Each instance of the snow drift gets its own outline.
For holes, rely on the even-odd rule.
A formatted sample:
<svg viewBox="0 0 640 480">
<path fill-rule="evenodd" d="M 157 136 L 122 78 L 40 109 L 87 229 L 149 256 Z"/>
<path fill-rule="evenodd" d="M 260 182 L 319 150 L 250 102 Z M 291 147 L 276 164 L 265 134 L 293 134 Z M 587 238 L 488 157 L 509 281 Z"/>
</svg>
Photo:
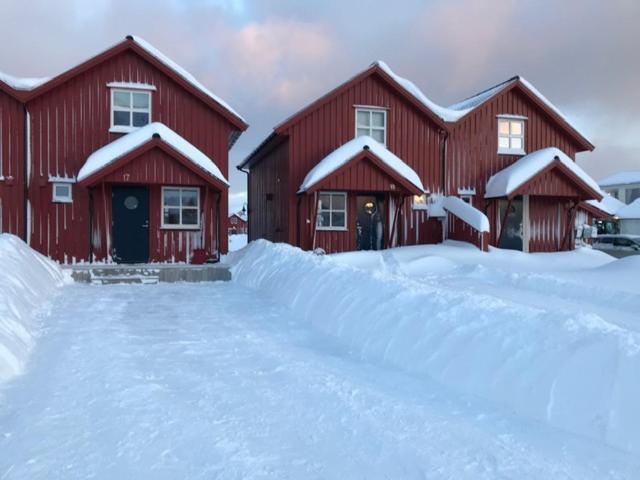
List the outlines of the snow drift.
<svg viewBox="0 0 640 480">
<path fill-rule="evenodd" d="M 28 355 L 34 344 L 34 335 L 37 329 L 35 314 L 64 282 L 63 273 L 55 263 L 31 249 L 16 236 L 0 233 L 0 315 L 0 384 L 23 371 Z"/>
<path fill-rule="evenodd" d="M 555 312 L 477 292 L 444 288 L 437 278 L 416 280 L 387 273 L 372 273 L 335 262 L 331 258 L 313 255 L 287 245 L 258 241 L 232 256 L 234 281 L 263 292 L 292 309 L 300 318 L 321 332 L 336 339 L 360 358 L 376 363 L 389 364 L 413 374 L 429 376 L 455 389 L 499 403 L 526 417 L 543 421 L 571 432 L 591 437 L 628 450 L 640 452 L 640 337 L 638 333 L 609 323 L 593 312 Z"/>
</svg>

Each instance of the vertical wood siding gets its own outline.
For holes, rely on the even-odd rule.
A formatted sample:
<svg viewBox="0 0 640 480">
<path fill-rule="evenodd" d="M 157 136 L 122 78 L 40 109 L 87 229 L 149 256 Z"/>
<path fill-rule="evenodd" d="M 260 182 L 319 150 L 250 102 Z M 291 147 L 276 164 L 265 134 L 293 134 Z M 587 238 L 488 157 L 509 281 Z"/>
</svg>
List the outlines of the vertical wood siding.
<svg viewBox="0 0 640 480">
<path fill-rule="evenodd" d="M 4 178 L 0 183 L 0 232 L 14 234 L 23 238 L 25 221 L 24 214 L 24 146 L 25 142 L 24 131 L 24 108 L 18 101 L 1 91 L 0 92 L 0 177 Z"/>
<path fill-rule="evenodd" d="M 168 77 L 131 51 L 125 51 L 27 103 L 31 125 L 31 164 L 30 198 L 33 209 L 31 243 L 35 248 L 57 260 L 65 262 L 88 260 L 89 244 L 89 197 L 87 188 L 73 185 L 73 204 L 52 204 L 51 199 L 51 187 L 48 181 L 49 176 L 74 177 L 92 152 L 122 135 L 110 133 L 110 90 L 106 85 L 110 82 L 135 82 L 153 84 L 157 90 L 152 93 L 152 120 L 163 123 L 196 146 L 214 161 L 224 176 L 228 176 L 228 141 L 232 126 L 220 115 L 210 109 Z M 138 179 L 146 184 L 164 181 L 163 169 L 148 169 L 144 172 L 148 177 Z M 220 211 L 225 213 L 221 219 L 221 232 L 226 232 L 228 198 L 225 192 L 221 200 Z M 155 260 L 170 260 L 174 257 L 161 248 Z M 220 243 L 222 252 L 227 252 L 227 237 L 223 234 Z M 159 208 L 159 198 L 151 197 L 151 208 Z M 109 229 L 103 219 L 104 225 L 101 236 Z"/>
</svg>

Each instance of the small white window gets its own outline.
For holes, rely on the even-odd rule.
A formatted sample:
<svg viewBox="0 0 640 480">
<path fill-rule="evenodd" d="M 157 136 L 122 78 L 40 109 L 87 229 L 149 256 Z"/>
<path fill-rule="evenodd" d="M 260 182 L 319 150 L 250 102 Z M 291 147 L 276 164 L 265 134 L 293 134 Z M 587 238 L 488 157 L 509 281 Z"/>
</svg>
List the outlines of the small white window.
<svg viewBox="0 0 640 480">
<path fill-rule="evenodd" d="M 198 188 L 162 187 L 162 205 L 163 209 L 162 224 L 162 228 L 187 229 L 199 229 L 200 224 L 199 205 L 199 201 L 200 193 Z"/>
<path fill-rule="evenodd" d="M 356 137 L 367 135 L 373 138 L 386 146 L 386 110 L 380 109 L 366 109 L 358 108 L 356 111 Z"/>
<path fill-rule="evenodd" d="M 413 199 L 413 203 L 412 206 L 414 210 L 425 210 L 429 209 L 427 204 L 428 198 L 427 194 L 423 194 L 421 195 L 414 195 Z"/>
<path fill-rule="evenodd" d="M 111 89 L 111 131 L 118 132 L 128 132 L 140 127 L 147 125 L 151 122 L 151 93 L 147 91 Z"/>
<path fill-rule="evenodd" d="M 498 154 L 507 154 L 524 155 L 525 153 L 524 136 L 524 120 L 520 119 L 516 119 L 498 118 Z"/>
<path fill-rule="evenodd" d="M 461 195 L 460 197 L 462 201 L 472 206 L 473 206 L 473 195 L 472 195 L 466 194 L 468 195 Z"/>
<path fill-rule="evenodd" d="M 72 185 L 69 183 L 52 183 L 52 201 L 55 203 L 72 203 Z"/>
<path fill-rule="evenodd" d="M 347 195 L 343 192 L 323 192 L 319 194 L 316 226 L 318 230 L 347 230 L 346 224 L 347 220 Z"/>
</svg>

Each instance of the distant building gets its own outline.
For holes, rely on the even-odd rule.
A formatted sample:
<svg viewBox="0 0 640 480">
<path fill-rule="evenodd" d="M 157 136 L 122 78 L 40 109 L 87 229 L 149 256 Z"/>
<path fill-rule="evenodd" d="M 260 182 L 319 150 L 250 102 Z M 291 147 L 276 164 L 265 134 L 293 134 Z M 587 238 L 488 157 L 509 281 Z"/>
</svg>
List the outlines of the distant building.
<svg viewBox="0 0 640 480">
<path fill-rule="evenodd" d="M 243 211 L 235 213 L 229 216 L 229 235 L 240 234 L 248 234 L 248 219 L 246 213 L 243 208 Z"/>
<path fill-rule="evenodd" d="M 623 171 L 612 175 L 598 182 L 601 188 L 606 192 L 610 194 L 614 197 L 627 204 L 631 204 L 635 200 L 640 198 L 640 170 L 634 171 Z"/>
</svg>

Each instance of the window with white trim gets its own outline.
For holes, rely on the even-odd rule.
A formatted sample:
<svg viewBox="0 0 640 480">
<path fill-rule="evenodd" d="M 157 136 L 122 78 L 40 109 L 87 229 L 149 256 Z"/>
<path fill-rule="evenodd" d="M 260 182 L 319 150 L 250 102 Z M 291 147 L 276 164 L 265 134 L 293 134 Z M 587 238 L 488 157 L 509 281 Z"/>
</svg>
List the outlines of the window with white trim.
<svg viewBox="0 0 640 480">
<path fill-rule="evenodd" d="M 320 192 L 318 199 L 316 226 L 318 230 L 347 230 L 346 224 L 347 218 L 347 194 L 343 192 Z"/>
<path fill-rule="evenodd" d="M 467 194 L 463 195 L 460 195 L 460 199 L 464 202 L 472 206 L 473 206 L 473 195 Z"/>
<path fill-rule="evenodd" d="M 498 118 L 498 154 L 525 154 L 524 135 L 524 131 L 525 125 L 524 120 L 520 119 Z"/>
<path fill-rule="evenodd" d="M 55 203 L 72 203 L 72 183 L 52 183 L 52 201 Z"/>
<path fill-rule="evenodd" d="M 162 228 L 191 229 L 199 229 L 200 223 L 199 206 L 200 192 L 197 188 L 162 187 Z"/>
<path fill-rule="evenodd" d="M 370 109 L 356 108 L 356 137 L 367 135 L 373 138 L 386 146 L 386 110 L 382 109 Z"/>
<path fill-rule="evenodd" d="M 151 122 L 151 92 L 147 91 L 133 90 L 111 89 L 111 131 L 116 131 L 127 132 L 146 125 Z"/>
</svg>

